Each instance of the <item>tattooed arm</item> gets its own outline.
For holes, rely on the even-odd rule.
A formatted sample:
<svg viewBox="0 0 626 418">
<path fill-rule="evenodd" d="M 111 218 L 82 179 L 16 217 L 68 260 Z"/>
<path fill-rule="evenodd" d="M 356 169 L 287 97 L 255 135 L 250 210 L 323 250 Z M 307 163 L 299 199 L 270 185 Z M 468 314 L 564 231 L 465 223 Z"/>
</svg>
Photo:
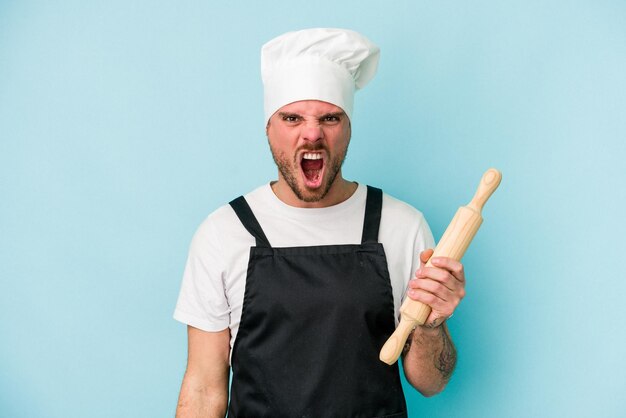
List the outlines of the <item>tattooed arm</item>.
<svg viewBox="0 0 626 418">
<path fill-rule="evenodd" d="M 408 382 L 425 396 L 432 396 L 442 391 L 448 382 L 455 367 L 457 358 L 456 351 L 445 323 L 435 327 L 417 327 L 410 335 L 404 348 L 402 355 L 404 369 Z"/>
<path fill-rule="evenodd" d="M 445 320 L 451 316 L 465 294 L 465 279 L 463 267 L 461 263 L 452 259 L 443 257 L 436 257 L 432 259 L 432 267 L 424 267 L 426 263 L 432 255 L 432 250 L 428 250 L 419 255 L 422 265 L 417 271 L 414 279 L 409 282 L 408 297 L 431 306 L 432 311 L 424 326 L 419 326 L 410 334 L 403 352 L 403 366 L 408 381 L 425 396 L 432 396 L 442 391 L 449 380 L 456 364 L 457 355 L 448 330 Z"/>
</svg>

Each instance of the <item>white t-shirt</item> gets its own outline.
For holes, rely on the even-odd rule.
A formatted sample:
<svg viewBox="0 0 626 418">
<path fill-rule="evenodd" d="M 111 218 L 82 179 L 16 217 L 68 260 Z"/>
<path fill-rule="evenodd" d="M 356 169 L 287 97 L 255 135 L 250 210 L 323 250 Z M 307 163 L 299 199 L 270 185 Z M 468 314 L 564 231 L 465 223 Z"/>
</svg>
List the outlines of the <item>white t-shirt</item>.
<svg viewBox="0 0 626 418">
<path fill-rule="evenodd" d="M 206 331 L 214 332 L 230 328 L 232 349 L 237 333 L 241 316 L 250 248 L 255 245 L 255 240 L 245 228 L 229 204 L 224 205 L 211 214 L 199 227 L 192 241 L 174 317 L 178 321 Z M 365 185 L 359 185 L 355 193 L 347 200 L 334 206 L 322 208 L 298 208 L 287 205 L 276 197 L 268 183 L 245 195 L 247 201 L 272 247 L 286 247 L 355 244 L 360 244 L 363 227 L 367 189 Z M 407 284 L 419 266 L 419 253 L 425 249 L 435 247 L 432 234 L 422 214 L 407 204 L 383 193 L 383 206 L 378 240 L 383 244 L 386 255 L 397 316 Z"/>
</svg>

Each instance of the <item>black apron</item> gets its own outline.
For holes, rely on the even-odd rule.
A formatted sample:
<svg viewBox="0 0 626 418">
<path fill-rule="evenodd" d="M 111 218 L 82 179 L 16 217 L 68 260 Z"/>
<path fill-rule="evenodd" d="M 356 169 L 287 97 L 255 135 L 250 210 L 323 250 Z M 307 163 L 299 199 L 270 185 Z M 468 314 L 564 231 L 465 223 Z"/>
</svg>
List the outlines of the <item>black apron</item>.
<svg viewBox="0 0 626 418">
<path fill-rule="evenodd" d="M 256 247 L 251 247 L 240 326 L 232 352 L 232 381 L 228 414 L 230 418 L 285 417 L 300 417 L 321 418 L 325 417 L 398 418 L 407 416 L 397 363 L 390 367 L 379 360 L 379 350 L 394 330 L 394 306 L 391 285 L 383 245 L 377 242 L 382 205 L 382 191 L 368 186 L 362 243 L 358 245 L 334 245 L 303 247 L 272 248 L 245 199 L 241 196 L 230 203 L 244 226 L 256 238 Z"/>
</svg>

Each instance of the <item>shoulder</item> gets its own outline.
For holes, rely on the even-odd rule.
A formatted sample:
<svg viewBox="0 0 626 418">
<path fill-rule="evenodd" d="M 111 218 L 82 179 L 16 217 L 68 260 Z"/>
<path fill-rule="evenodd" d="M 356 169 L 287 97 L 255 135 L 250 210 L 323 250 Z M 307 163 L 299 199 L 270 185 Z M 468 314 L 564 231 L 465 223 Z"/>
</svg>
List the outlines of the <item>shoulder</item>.
<svg viewBox="0 0 626 418">
<path fill-rule="evenodd" d="M 194 241 L 210 239 L 231 229 L 236 223 L 236 216 L 229 204 L 226 204 L 221 206 L 208 215 L 201 223 L 198 228 L 194 237 Z"/>
<path fill-rule="evenodd" d="M 383 208 L 381 222 L 381 227 L 387 223 L 398 225 L 405 225 L 409 224 L 418 227 L 423 227 L 428 225 L 422 212 L 409 204 L 385 193 L 383 193 Z"/>
<path fill-rule="evenodd" d="M 241 223 L 238 219 L 235 212 L 229 203 L 226 203 L 216 209 L 208 215 L 199 227 L 199 231 L 213 231 L 225 229 L 229 229 L 234 225 L 240 225 Z M 244 195 L 243 195 L 250 206 L 253 207 L 260 203 L 268 200 L 268 190 L 271 190 L 269 185 L 263 185 Z"/>
<path fill-rule="evenodd" d="M 226 203 L 216 209 L 207 216 L 202 222 L 197 229 L 192 242 L 194 246 L 204 247 L 208 244 L 217 247 L 227 246 L 232 242 L 244 241 L 246 243 L 250 240 L 250 236 L 232 208 L 229 203 Z M 266 193 L 264 190 L 270 186 L 265 185 L 258 188 L 245 195 L 247 202 L 263 200 Z"/>
<path fill-rule="evenodd" d="M 387 194 L 383 194 L 383 208 L 381 218 L 379 235 L 381 242 L 386 243 L 390 245 L 394 243 L 401 246 L 413 246 L 427 248 L 433 246 L 434 243 L 431 230 L 422 212 L 411 205 Z"/>
</svg>

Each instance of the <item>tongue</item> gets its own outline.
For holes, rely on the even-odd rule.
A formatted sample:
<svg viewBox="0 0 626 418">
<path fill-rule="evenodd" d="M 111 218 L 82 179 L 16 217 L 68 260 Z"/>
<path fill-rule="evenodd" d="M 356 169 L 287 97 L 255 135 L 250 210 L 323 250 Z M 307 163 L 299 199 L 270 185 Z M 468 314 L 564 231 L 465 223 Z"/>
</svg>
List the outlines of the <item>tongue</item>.
<svg viewBox="0 0 626 418">
<path fill-rule="evenodd" d="M 301 165 L 304 175 L 306 179 L 306 186 L 315 188 L 319 186 L 321 181 L 321 171 L 323 167 L 323 160 L 319 159 L 315 160 L 303 159 Z"/>
<path fill-rule="evenodd" d="M 318 170 L 322 169 L 323 165 L 323 160 L 321 159 L 315 160 L 303 159 L 302 162 L 302 166 L 303 170 L 307 171 L 310 170 Z"/>
</svg>

